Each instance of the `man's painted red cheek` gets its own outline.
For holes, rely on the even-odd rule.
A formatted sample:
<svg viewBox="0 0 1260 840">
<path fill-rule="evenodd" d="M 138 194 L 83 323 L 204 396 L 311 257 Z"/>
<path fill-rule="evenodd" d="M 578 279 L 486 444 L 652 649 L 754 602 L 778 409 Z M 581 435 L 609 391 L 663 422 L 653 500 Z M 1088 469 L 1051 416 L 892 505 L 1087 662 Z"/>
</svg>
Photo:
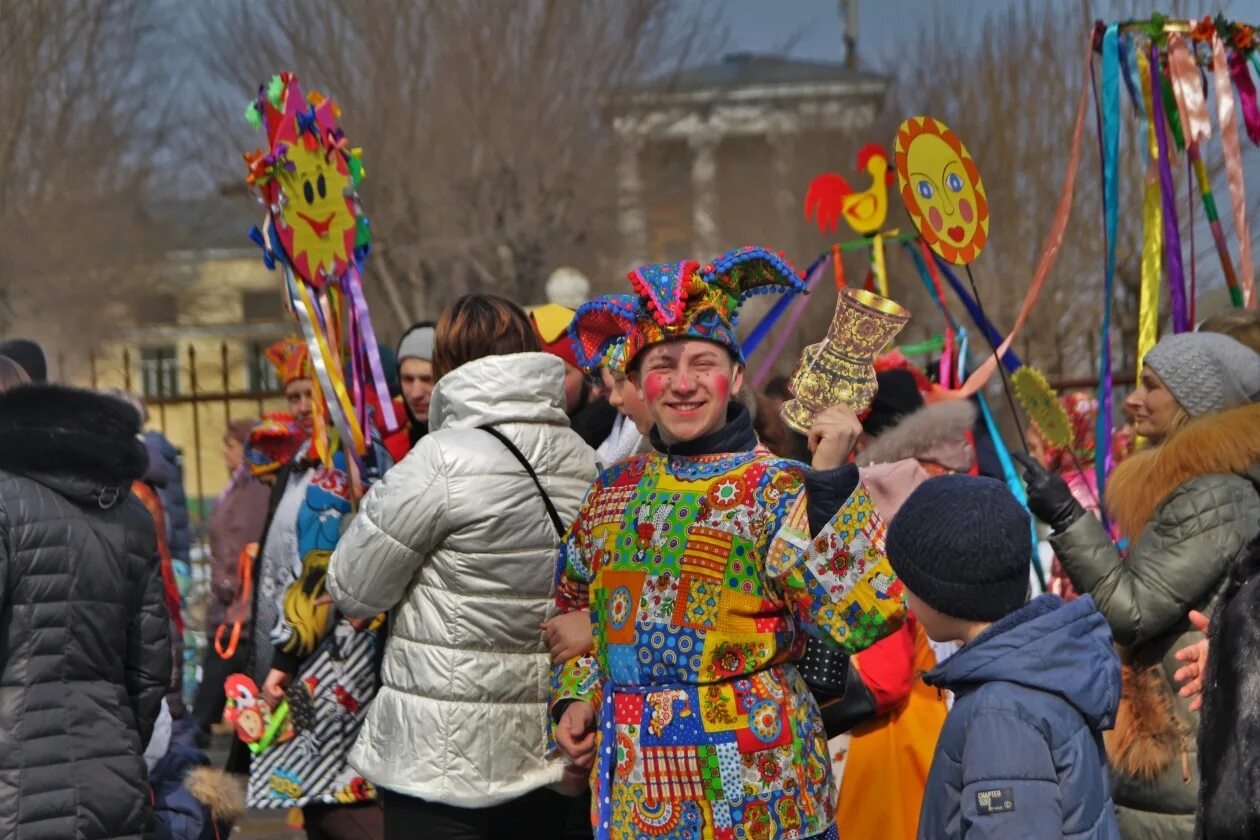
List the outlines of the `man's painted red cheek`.
<svg viewBox="0 0 1260 840">
<path fill-rule="evenodd" d="M 644 378 L 644 391 L 646 396 L 649 401 L 655 401 L 661 396 L 665 389 L 667 383 L 666 377 L 660 374 L 650 373 Z"/>
<path fill-rule="evenodd" d="M 718 374 L 714 378 L 714 389 L 719 400 L 729 398 L 730 390 L 730 378 L 724 375 Z"/>
</svg>

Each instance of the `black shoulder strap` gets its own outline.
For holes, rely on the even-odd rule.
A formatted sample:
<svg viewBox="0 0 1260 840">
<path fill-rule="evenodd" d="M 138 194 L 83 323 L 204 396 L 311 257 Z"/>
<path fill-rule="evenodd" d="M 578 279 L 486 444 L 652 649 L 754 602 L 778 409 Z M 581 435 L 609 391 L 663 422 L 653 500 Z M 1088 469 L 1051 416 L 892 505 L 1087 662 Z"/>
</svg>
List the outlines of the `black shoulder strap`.
<svg viewBox="0 0 1260 840">
<path fill-rule="evenodd" d="M 497 438 L 523 466 L 537 487 L 558 536 L 563 540 L 565 533 L 565 529 L 562 519 L 542 485 L 534 469 L 528 460 L 512 442 L 509 438 L 492 426 L 482 426 L 480 428 Z"/>
</svg>

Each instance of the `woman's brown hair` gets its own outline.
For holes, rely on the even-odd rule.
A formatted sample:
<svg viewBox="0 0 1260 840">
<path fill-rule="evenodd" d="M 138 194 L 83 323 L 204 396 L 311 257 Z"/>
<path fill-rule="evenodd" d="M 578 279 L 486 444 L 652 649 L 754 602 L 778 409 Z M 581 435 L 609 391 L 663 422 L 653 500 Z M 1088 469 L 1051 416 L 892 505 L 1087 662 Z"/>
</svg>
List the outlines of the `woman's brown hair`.
<svg viewBox="0 0 1260 840">
<path fill-rule="evenodd" d="M 527 315 L 517 304 L 500 296 L 489 294 L 470 294 L 462 297 L 444 311 L 437 323 L 432 363 L 435 382 L 451 371 L 467 363 L 487 356 L 540 351 L 540 345 Z"/>
</svg>

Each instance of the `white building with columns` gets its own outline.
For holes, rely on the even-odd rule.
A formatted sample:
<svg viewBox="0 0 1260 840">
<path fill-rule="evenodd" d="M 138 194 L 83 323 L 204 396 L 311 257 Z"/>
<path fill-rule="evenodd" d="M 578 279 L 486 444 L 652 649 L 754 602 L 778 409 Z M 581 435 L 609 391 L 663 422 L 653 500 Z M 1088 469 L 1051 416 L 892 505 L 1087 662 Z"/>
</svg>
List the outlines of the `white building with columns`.
<svg viewBox="0 0 1260 840">
<path fill-rule="evenodd" d="M 891 138 L 866 136 L 886 98 L 889 78 L 836 63 L 797 60 L 776 56 L 739 53 L 640 86 L 617 98 L 613 111 L 613 124 L 620 146 L 618 181 L 619 220 L 625 266 L 684 258 L 707 259 L 727 248 L 745 244 L 767 244 L 788 252 L 799 260 L 813 257 L 807 251 L 821 241 L 806 228 L 801 209 L 805 189 L 811 176 L 829 168 L 853 177 L 857 188 L 865 188 L 846 149 L 869 140 L 890 142 Z"/>
</svg>

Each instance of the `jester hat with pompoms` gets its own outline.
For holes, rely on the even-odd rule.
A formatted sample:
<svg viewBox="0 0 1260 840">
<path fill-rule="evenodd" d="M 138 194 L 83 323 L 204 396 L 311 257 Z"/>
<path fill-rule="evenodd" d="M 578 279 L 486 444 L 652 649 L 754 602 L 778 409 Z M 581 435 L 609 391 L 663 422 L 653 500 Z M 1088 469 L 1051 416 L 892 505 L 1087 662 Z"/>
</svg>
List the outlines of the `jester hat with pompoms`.
<svg viewBox="0 0 1260 840">
<path fill-rule="evenodd" d="M 693 260 L 643 266 L 627 274 L 635 293 L 600 297 L 579 306 L 569 329 L 580 365 L 589 370 L 605 365 L 624 371 L 644 349 L 660 343 L 685 339 L 707 340 L 725 347 L 739 363 L 745 362 L 735 328 L 740 307 L 750 296 L 775 292 L 806 292 L 806 285 L 783 255 L 760 247 L 750 246 L 728 252 L 703 266 Z"/>
</svg>

